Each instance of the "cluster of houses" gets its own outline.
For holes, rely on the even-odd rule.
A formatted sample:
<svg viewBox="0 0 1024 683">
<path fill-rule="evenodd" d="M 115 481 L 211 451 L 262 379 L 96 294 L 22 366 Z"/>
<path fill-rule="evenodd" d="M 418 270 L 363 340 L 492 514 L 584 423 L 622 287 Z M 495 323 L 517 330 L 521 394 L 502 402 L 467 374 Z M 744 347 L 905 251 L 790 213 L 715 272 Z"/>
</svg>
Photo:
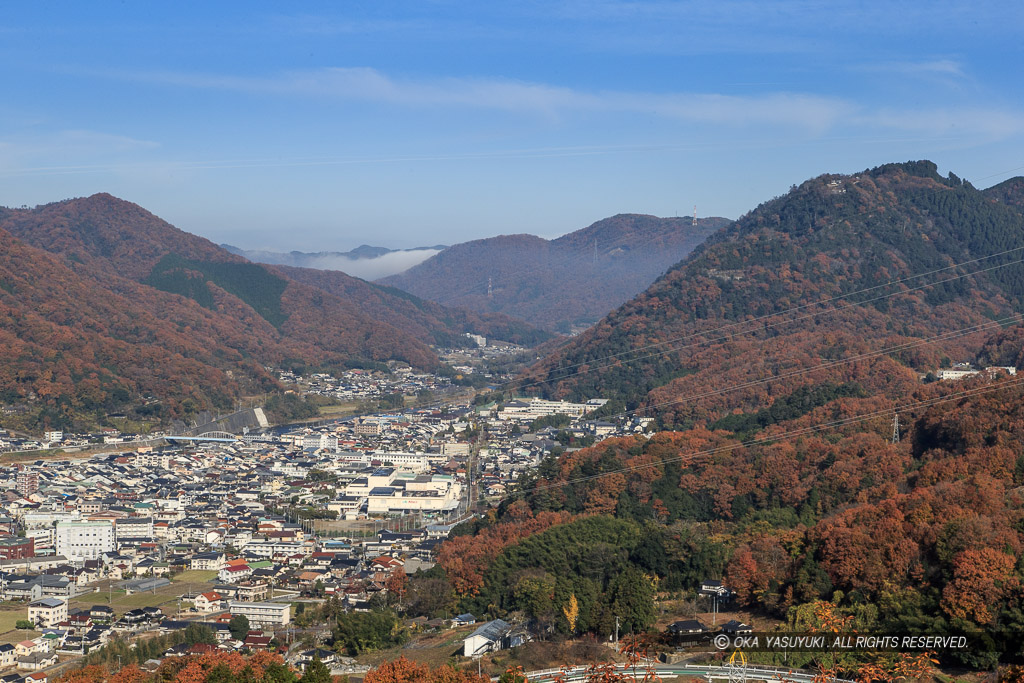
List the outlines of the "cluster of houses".
<svg viewBox="0 0 1024 683">
<path fill-rule="evenodd" d="M 341 400 L 365 400 L 378 399 L 392 394 L 415 395 L 425 392 L 441 392 L 452 387 L 450 378 L 426 373 L 416 373 L 408 366 L 401 364 L 393 364 L 392 372 L 386 373 L 379 371 L 356 369 L 343 372 L 339 374 L 316 373 L 308 375 L 301 375 L 288 371 L 279 372 L 278 376 L 283 383 L 300 387 L 304 393 L 328 396 Z"/>
<path fill-rule="evenodd" d="M 108 445 L 147 441 L 150 437 L 143 435 L 124 435 L 117 428 L 101 428 L 94 432 L 71 433 L 60 430 L 48 430 L 36 438 L 25 435 L 16 434 L 0 427 L 0 452 L 24 452 L 59 448 L 68 451 L 82 450 L 96 444 L 104 444 Z M 25 413 L 30 409 L 25 405 Z M 0 412 L 9 412 L 8 408 Z"/>
<path fill-rule="evenodd" d="M 229 619 L 243 614 L 258 633 L 251 638 L 269 640 L 275 631 L 291 625 L 290 601 L 302 596 L 336 597 L 347 610 L 368 609 L 375 596 L 386 593 L 389 578 L 398 571 L 411 573 L 430 566 L 434 550 L 452 528 L 446 524 L 429 524 L 418 530 L 397 533 L 383 529 L 373 536 L 353 540 L 312 537 L 307 523 L 290 521 L 281 513 L 305 502 L 316 507 L 344 494 L 341 472 L 351 472 L 350 484 L 367 498 L 383 497 L 382 487 L 409 497 L 435 498 L 434 490 L 458 490 L 458 476 L 430 471 L 420 474 L 398 467 L 352 465 L 284 445 L 208 444 L 103 455 L 68 461 L 42 461 L 0 469 L 0 600 L 22 601 L 36 635 L 9 651 L 0 647 L 0 670 L 9 665 L 22 673 L 44 670 L 59 656 L 74 656 L 103 645 L 112 634 L 184 628 L 191 621 L 210 623 L 223 647 L 254 646 L 227 638 Z M 92 604 L 97 598 L 127 594 L 154 593 L 166 597 L 161 607 L 123 610 Z M 171 580 L 183 572 L 194 572 L 188 581 Z"/>
<path fill-rule="evenodd" d="M 243 647 L 261 643 L 292 622 L 289 597 L 337 598 L 346 610 L 368 609 L 375 597 L 387 592 L 390 576 L 430 567 L 436 547 L 466 514 L 467 493 L 500 497 L 568 437 L 602 438 L 647 430 L 642 418 L 612 423 L 587 418 L 606 402 L 599 399 L 577 404 L 519 398 L 499 406 L 422 408 L 345 420 L 328 425 L 247 433 L 234 440 L 193 438 L 167 441 L 168 445 L 59 461 L 42 460 L 0 469 L 0 599 L 24 601 L 27 616 L 40 635 L 17 645 L 9 664 L 34 673 L 48 667 L 53 655 L 81 653 L 102 645 L 113 633 L 181 629 L 191 620 L 210 624 L 221 647 Z M 314 537 L 309 517 L 379 520 L 383 530 L 365 539 Z M 482 625 L 466 639 L 472 655 L 522 642 L 527 634 L 499 620 Z M 112 594 L 153 592 L 168 596 L 162 607 L 115 611 L 101 605 L 89 607 L 97 590 Z M 425 379 L 399 369 L 377 388 L 389 392 L 426 388 Z M 256 631 L 244 642 L 231 640 L 226 622 L 243 614 Z M 416 517 L 415 531 L 390 531 L 388 519 Z M 534 420 L 564 414 L 557 427 L 530 430 Z M 198 582 L 171 581 L 184 571 L 206 572 Z M 303 378 L 317 391 L 333 385 L 328 377 Z M 53 431 L 43 440 L 68 443 L 68 436 Z M 370 381 L 374 373 L 353 372 L 349 380 Z M 468 441 L 486 425 L 487 441 Z M 0 653 L 0 671 L 8 664 L 7 655 Z"/>
</svg>

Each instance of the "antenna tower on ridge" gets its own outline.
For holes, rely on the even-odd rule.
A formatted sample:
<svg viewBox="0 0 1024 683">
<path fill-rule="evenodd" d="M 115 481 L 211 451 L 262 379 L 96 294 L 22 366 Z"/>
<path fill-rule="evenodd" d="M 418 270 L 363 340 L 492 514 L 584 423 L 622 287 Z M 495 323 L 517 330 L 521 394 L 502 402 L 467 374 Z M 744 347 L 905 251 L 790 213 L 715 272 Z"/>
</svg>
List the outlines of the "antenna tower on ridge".
<svg viewBox="0 0 1024 683">
<path fill-rule="evenodd" d="M 697 224 L 697 209 L 696 205 L 694 205 L 693 214 L 693 220 L 692 225 L 696 226 Z"/>
</svg>

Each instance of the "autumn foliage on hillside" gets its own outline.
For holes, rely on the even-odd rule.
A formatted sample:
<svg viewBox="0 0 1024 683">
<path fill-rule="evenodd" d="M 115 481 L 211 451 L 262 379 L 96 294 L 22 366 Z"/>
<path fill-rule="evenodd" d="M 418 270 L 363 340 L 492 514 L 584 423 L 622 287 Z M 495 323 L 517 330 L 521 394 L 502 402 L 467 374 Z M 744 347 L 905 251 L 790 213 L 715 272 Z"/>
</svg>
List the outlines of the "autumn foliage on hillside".
<svg viewBox="0 0 1024 683">
<path fill-rule="evenodd" d="M 402 360 L 421 368 L 434 368 L 438 360 L 426 343 L 456 338 L 473 329 L 473 320 L 433 304 L 425 314 L 404 293 L 374 287 L 372 306 L 350 300 L 369 285 L 356 281 L 356 295 L 330 291 L 293 280 L 281 269 L 249 263 L 202 238 L 177 229 L 137 206 L 103 194 L 29 209 L 0 211 L 0 396 L 2 403 L 26 403 L 40 411 L 39 425 L 70 427 L 75 418 L 122 410 L 148 396 L 162 399 L 149 414 L 157 418 L 189 418 L 202 409 L 222 410 L 234 405 L 239 396 L 264 393 L 278 387 L 266 366 L 343 367 L 352 362 Z M 516 333 L 514 323 L 494 319 L 492 329 Z"/>
<path fill-rule="evenodd" d="M 461 308 L 449 308 L 394 288 L 364 281 L 337 271 L 279 266 L 275 268 L 294 281 L 306 284 L 353 303 L 361 312 L 382 322 L 401 320 L 402 329 L 424 342 L 449 347 L 457 347 L 472 343 L 459 335 L 468 332 L 483 335 L 489 339 L 506 341 L 527 346 L 532 346 L 551 339 L 552 335 L 514 318 L 498 313 L 475 312 Z"/>
<path fill-rule="evenodd" d="M 767 407 L 805 387 L 857 383 L 867 394 L 904 397 L 922 375 L 952 361 L 972 361 L 982 341 L 1014 317 L 1024 299 L 1024 267 L 1019 263 L 1024 241 L 1024 219 L 1018 207 L 1000 202 L 954 177 L 940 178 L 929 161 L 880 167 L 852 177 L 824 176 L 807 181 L 784 196 L 767 202 L 714 236 L 645 291 L 531 370 L 524 378 L 536 390 L 554 397 L 590 398 L 596 395 L 620 400 L 627 409 L 643 408 L 669 426 L 685 427 Z"/>
<path fill-rule="evenodd" d="M 602 560 L 652 578 L 662 590 L 695 590 L 703 579 L 717 578 L 736 591 L 738 604 L 782 619 L 791 619 L 806 605 L 833 599 L 839 612 L 855 617 L 861 630 L 940 633 L 978 630 L 995 635 L 1007 648 L 1019 647 L 1024 628 L 1024 390 L 1018 381 L 979 378 L 965 382 L 921 385 L 917 398 L 943 402 L 903 415 L 902 441 L 892 444 L 890 415 L 819 431 L 812 428 L 845 416 L 875 413 L 890 402 L 881 397 L 841 398 L 795 419 L 766 428 L 756 441 L 741 442 L 732 432 L 702 428 L 606 441 L 543 463 L 536 474 L 521 481 L 522 491 L 473 537 L 457 537 L 442 545 L 442 564 L 472 605 L 534 610 L 523 591 L 527 579 L 541 585 L 560 560 L 539 566 L 529 558 L 539 553 L 529 542 L 580 523 L 560 524 L 524 534 L 533 518 L 549 520 L 559 513 L 579 520 L 615 517 L 636 523 L 636 545 L 624 544 L 618 556 Z M 553 581 L 556 608 L 562 609 L 572 596 L 555 573 Z M 562 533 L 563 550 L 568 559 L 584 551 Z M 992 665 L 991 653 L 980 653 L 971 665 Z M 590 622 L 599 633 L 608 628 L 600 620 Z M 473 558 L 470 572 L 460 556 Z"/>
<path fill-rule="evenodd" d="M 475 594 L 483 585 L 483 572 L 504 549 L 520 540 L 557 524 L 562 524 L 572 519 L 568 512 L 541 512 L 535 515 L 527 506 L 521 504 L 512 508 L 507 523 L 485 528 L 474 535 L 458 535 L 449 539 L 441 546 L 438 556 L 438 563 L 444 568 L 456 591 L 462 594 Z"/>
<path fill-rule="evenodd" d="M 446 665 L 433 669 L 426 665 L 410 661 L 403 656 L 396 660 L 385 662 L 368 672 L 364 679 L 364 683 L 487 683 L 491 680 L 485 676 L 481 676 Z"/>
</svg>

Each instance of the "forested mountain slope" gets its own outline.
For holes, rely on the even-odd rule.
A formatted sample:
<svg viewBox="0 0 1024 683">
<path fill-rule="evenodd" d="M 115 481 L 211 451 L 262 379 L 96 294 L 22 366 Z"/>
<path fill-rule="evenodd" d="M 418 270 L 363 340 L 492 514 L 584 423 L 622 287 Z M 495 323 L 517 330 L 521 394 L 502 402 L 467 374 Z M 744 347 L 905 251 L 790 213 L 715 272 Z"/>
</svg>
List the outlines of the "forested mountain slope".
<svg viewBox="0 0 1024 683">
<path fill-rule="evenodd" d="M 1009 325 L 1024 301 L 1024 218 L 1015 206 L 999 202 L 956 177 L 941 178 L 930 161 L 882 166 L 853 176 L 826 175 L 808 181 L 761 206 L 716 235 L 644 292 L 533 369 L 524 381 L 534 390 L 561 397 L 604 396 L 620 400 L 626 408 L 648 407 L 667 424 L 685 425 L 724 417 L 735 410 L 751 413 L 766 409 L 779 400 L 802 400 L 799 392 L 826 392 L 809 403 L 826 400 L 830 389 L 900 396 L 914 389 L 922 375 L 952 361 L 969 361 L 997 319 Z M 955 333 L 932 344 L 938 334 Z M 955 332 L 977 328 L 973 334 Z"/>
<path fill-rule="evenodd" d="M 532 346 L 551 339 L 553 335 L 514 318 L 498 313 L 478 313 L 462 308 L 450 308 L 394 288 L 351 277 L 340 271 L 283 266 L 275 268 L 294 281 L 306 284 L 353 303 L 366 315 L 383 321 L 400 319 L 404 330 L 421 339 L 444 346 L 462 346 L 468 343 L 461 335 L 467 332 L 483 335 L 490 339 L 506 341 L 528 346 Z"/>
<path fill-rule="evenodd" d="M 461 339 L 463 332 L 476 330 L 473 321 L 434 305 L 427 315 L 410 305 L 410 296 L 375 288 L 373 306 L 352 300 L 366 284 L 357 281 L 348 297 L 300 282 L 273 267 L 250 263 L 200 237 L 181 231 L 134 204 L 103 194 L 26 209 L 0 209 L 0 237 L 4 244 L 0 301 L 6 320 L 0 331 L 6 338 L 0 366 L 0 393 L 8 403 L 28 403 L 43 410 L 41 419 L 54 425 L 91 411 L 97 415 L 154 397 L 163 417 L 185 418 L 204 408 L 227 409 L 243 394 L 262 393 L 277 386 L 264 367 L 278 365 L 343 366 L 371 361 L 402 360 L 422 368 L 433 368 L 438 360 L 427 344 Z M 503 320 L 484 331 L 512 330 L 516 324 Z M 525 325 L 517 329 L 528 338 L 533 332 Z"/>
<path fill-rule="evenodd" d="M 445 305 L 465 307 L 477 312 L 501 312 L 546 329 L 567 332 L 575 326 L 587 326 L 639 292 L 728 221 L 721 218 L 703 218 L 693 225 L 692 218 L 665 218 L 623 213 L 550 241 L 529 234 L 506 235 L 454 245 L 401 274 L 384 278 L 379 281 Z"/>
<path fill-rule="evenodd" d="M 1024 576 L 1022 565 L 1024 506 L 1024 391 L 1021 380 L 977 378 L 961 383 L 925 384 L 914 400 L 931 405 L 905 411 L 900 443 L 891 443 L 888 398 L 847 398 L 766 430 L 761 441 L 745 443 L 726 431 L 701 428 L 605 441 L 591 448 L 550 459 L 520 481 L 521 488 L 491 514 L 464 527 L 441 547 L 439 558 L 449 590 L 464 597 L 457 607 L 534 620 L 564 632 L 612 633 L 617 617 L 625 629 L 643 631 L 655 622 L 654 596 L 694 595 L 704 580 L 716 579 L 737 592 L 738 609 L 753 610 L 755 630 L 764 630 L 765 619 L 779 620 L 796 632 L 825 629 L 815 616 L 832 609 L 856 633 L 939 635 L 984 632 L 993 638 L 991 646 L 939 652 L 943 663 L 990 667 L 998 660 L 1013 661 L 1024 645 Z M 789 666 L 813 665 L 822 652 L 790 653 Z M 879 411 L 879 417 L 834 428 L 820 428 L 837 420 Z M 578 611 L 572 627 L 564 614 L 572 603 Z M 854 667 L 861 659 L 848 656 L 842 665 Z"/>
</svg>

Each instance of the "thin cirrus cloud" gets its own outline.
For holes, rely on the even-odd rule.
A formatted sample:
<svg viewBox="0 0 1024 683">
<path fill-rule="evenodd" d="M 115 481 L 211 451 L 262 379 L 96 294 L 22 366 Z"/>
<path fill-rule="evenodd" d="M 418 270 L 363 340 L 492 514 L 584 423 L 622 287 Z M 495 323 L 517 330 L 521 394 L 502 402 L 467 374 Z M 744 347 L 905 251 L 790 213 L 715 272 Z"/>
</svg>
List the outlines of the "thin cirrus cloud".
<svg viewBox="0 0 1024 683">
<path fill-rule="evenodd" d="M 0 139 L 0 172 L 15 169 L 23 173 L 40 169 L 26 167 L 25 164 L 47 164 L 45 170 L 57 172 L 63 171 L 70 172 L 94 166 L 96 158 L 110 159 L 125 156 L 130 157 L 138 153 L 159 148 L 160 143 L 105 132 L 81 129 L 68 129 L 51 133 L 16 136 Z M 77 165 L 78 160 L 89 161 L 88 166 Z M 55 161 L 59 161 L 60 165 L 50 165 Z"/>
<path fill-rule="evenodd" d="M 465 78 L 447 78 L 420 81 L 395 79 L 375 69 L 366 67 L 336 67 L 309 71 L 291 72 L 269 77 L 258 76 L 250 77 L 164 72 L 106 74 L 123 79 L 183 87 L 229 90 L 256 94 L 348 99 L 404 107 L 451 107 L 495 110 L 560 118 L 576 112 L 597 112 L 653 115 L 682 121 L 738 125 L 767 124 L 798 127 L 821 133 L 852 111 L 851 105 L 839 99 L 801 93 L 773 93 L 751 96 L 699 93 L 663 93 L 612 91 L 589 92 L 566 87 L 507 79 Z"/>
<path fill-rule="evenodd" d="M 855 65 L 851 70 L 872 73 L 887 73 L 910 76 L 940 76 L 962 78 L 966 78 L 962 63 L 949 59 L 936 59 L 921 61 L 890 61 Z"/>
<path fill-rule="evenodd" d="M 668 92 L 589 91 L 541 83 L 497 78 L 474 78 L 398 79 L 370 67 L 333 67 L 264 76 L 243 76 L 180 72 L 104 72 L 91 75 L 156 85 L 247 93 L 262 96 L 355 101 L 410 109 L 443 108 L 498 111 L 561 121 L 578 114 L 602 113 L 611 115 L 654 116 L 668 121 L 752 129 L 768 126 L 816 137 L 838 130 L 913 133 L 931 136 L 980 136 L 987 141 L 1024 133 L 1024 114 L 1004 106 L 987 107 L 982 104 L 966 107 L 951 104 L 929 108 L 872 105 L 847 99 L 806 93 L 775 92 L 753 95 Z M 853 68 L 960 78 L 963 68 L 951 59 L 916 62 L 882 62 Z"/>
<path fill-rule="evenodd" d="M 993 141 L 1024 134 L 1024 116 L 1019 112 L 1002 109 L 970 108 L 950 108 L 948 109 L 930 109 L 908 110 L 882 109 L 857 117 L 856 122 L 868 126 L 921 133 L 934 136 L 949 135 L 978 135 Z"/>
</svg>

